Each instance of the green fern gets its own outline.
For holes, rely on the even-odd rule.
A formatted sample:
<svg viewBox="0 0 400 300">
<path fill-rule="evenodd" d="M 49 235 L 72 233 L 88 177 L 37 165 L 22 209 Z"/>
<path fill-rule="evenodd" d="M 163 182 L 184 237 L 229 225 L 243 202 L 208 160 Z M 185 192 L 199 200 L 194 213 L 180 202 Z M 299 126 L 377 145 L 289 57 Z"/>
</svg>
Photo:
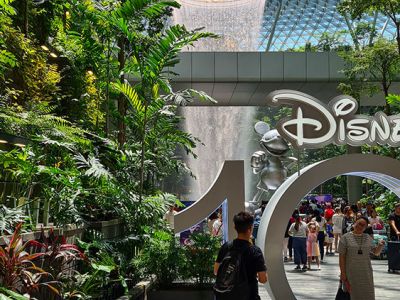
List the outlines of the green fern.
<svg viewBox="0 0 400 300">
<path fill-rule="evenodd" d="M 126 97 L 129 101 L 131 105 L 135 110 L 139 112 L 143 112 L 144 110 L 144 105 L 134 87 L 133 87 L 128 83 L 113 83 L 113 87 L 118 91 L 125 95 Z"/>
<path fill-rule="evenodd" d="M 60 146 L 64 146 L 71 150 L 75 148 L 68 144 L 75 144 L 87 147 L 91 147 L 91 141 L 85 137 L 88 133 L 67 120 L 61 117 L 51 114 L 55 107 L 49 107 L 43 108 L 39 111 L 25 111 L 19 112 L 5 106 L 0 106 L 0 130 L 14 134 L 20 135 L 35 140 L 42 140 L 48 144 L 55 144 L 60 143 Z"/>
<path fill-rule="evenodd" d="M 85 174 L 85 175 L 89 177 L 93 177 L 97 179 L 105 178 L 106 179 L 111 179 L 112 177 L 111 173 L 110 173 L 98 159 L 91 155 L 90 154 L 87 160 L 83 155 L 79 153 L 79 154 L 75 155 L 74 158 L 76 162 L 79 169 L 86 169 Z"/>
</svg>

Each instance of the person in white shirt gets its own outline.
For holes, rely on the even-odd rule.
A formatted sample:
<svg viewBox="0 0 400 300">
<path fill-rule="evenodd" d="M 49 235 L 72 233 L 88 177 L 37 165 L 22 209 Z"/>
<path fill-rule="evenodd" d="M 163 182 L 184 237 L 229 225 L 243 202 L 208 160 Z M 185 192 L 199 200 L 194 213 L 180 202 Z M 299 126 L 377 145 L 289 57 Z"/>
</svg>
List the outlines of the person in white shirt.
<svg viewBox="0 0 400 300">
<path fill-rule="evenodd" d="M 218 216 L 218 211 L 216 211 L 210 215 L 207 222 L 208 231 L 211 235 L 213 230 L 213 225 L 216 220 L 217 222 Z"/>
<path fill-rule="evenodd" d="M 176 206 L 172 205 L 168 208 L 170 209 L 165 213 L 163 218 L 169 225 L 172 230 L 174 229 L 174 216 L 178 213 L 174 210 Z"/>
<path fill-rule="evenodd" d="M 335 248 L 335 252 L 338 253 L 338 243 L 340 238 L 342 234 L 343 218 L 344 216 L 341 210 L 341 207 L 336 207 L 335 209 L 335 213 L 332 218 L 333 227 L 334 241 Z"/>
<path fill-rule="evenodd" d="M 222 214 L 220 213 L 218 213 L 218 219 L 214 222 L 213 226 L 212 235 L 214 236 L 218 236 L 222 237 L 223 235 L 223 231 Z"/>
<path fill-rule="evenodd" d="M 300 270 L 307 271 L 307 258 L 306 243 L 308 230 L 307 223 L 303 222 L 300 216 L 295 216 L 296 221 L 290 226 L 289 231 L 289 235 L 293 237 L 294 260 L 296 266 L 295 270 Z M 303 266 L 302 268 L 300 267 L 301 263 Z"/>
<path fill-rule="evenodd" d="M 325 234 L 325 230 L 326 220 L 322 215 L 321 217 L 321 213 L 319 210 L 315 210 L 314 212 L 314 216 L 315 216 L 312 220 L 312 222 L 316 223 L 318 228 L 318 235 L 317 237 L 319 245 L 320 251 L 321 262 L 323 261 L 324 255 L 324 250 Z"/>
</svg>

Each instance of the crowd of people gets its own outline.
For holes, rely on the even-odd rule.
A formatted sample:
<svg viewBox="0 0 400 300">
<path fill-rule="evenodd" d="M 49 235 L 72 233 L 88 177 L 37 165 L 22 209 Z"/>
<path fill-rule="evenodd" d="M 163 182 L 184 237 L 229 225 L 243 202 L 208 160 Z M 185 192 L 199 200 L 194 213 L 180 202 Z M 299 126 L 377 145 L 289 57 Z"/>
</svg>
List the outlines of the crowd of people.
<svg viewBox="0 0 400 300">
<path fill-rule="evenodd" d="M 310 269 L 314 260 L 319 271 L 325 256 L 339 254 L 340 280 L 355 300 L 370 300 L 375 299 L 372 268 L 370 254 L 379 255 L 386 243 L 382 240 L 373 242 L 374 234 L 385 232 L 385 221 L 378 215 L 373 203 L 350 205 L 343 200 L 339 199 L 331 202 L 319 203 L 314 200 L 304 200 L 294 212 L 288 222 L 284 237 L 283 250 L 283 258 L 285 262 L 294 261 L 296 270 L 305 271 Z M 257 282 L 265 283 L 268 279 L 264 258 L 261 249 L 254 244 L 257 234 L 258 227 L 262 214 L 266 208 L 264 204 L 255 216 L 247 212 L 239 212 L 233 219 L 238 236 L 234 241 L 224 242 L 219 252 L 214 267 L 214 272 L 217 277 L 214 291 L 218 300 L 233 299 L 231 295 L 239 295 L 239 299 L 245 299 L 240 295 L 247 294 L 251 300 L 259 299 Z M 400 203 L 396 203 L 394 211 L 387 220 L 391 240 L 398 241 L 400 237 Z M 223 232 L 222 208 L 218 208 L 208 219 L 208 230 L 212 236 L 221 236 Z M 172 207 L 165 217 L 167 221 L 175 214 Z M 242 262 L 244 276 L 235 276 L 240 272 Z"/>
<path fill-rule="evenodd" d="M 334 255 L 339 252 L 339 242 L 342 236 L 347 233 L 352 231 L 356 222 L 363 217 L 367 220 L 367 225 L 365 231 L 372 239 L 375 231 L 384 231 L 384 223 L 377 213 L 374 204 L 370 202 L 364 205 L 359 202 L 355 205 L 350 206 L 343 199 L 338 199 L 331 202 L 318 203 L 315 199 L 310 201 L 306 200 L 302 201 L 298 208 L 294 210 L 291 218 L 289 219 L 284 238 L 283 249 L 283 258 L 285 262 L 294 260 L 296 266 L 295 269 L 304 271 L 311 268 L 311 262 L 315 260 L 318 271 L 320 268 L 320 262 L 323 262 L 325 255 L 330 256 Z"/>
</svg>

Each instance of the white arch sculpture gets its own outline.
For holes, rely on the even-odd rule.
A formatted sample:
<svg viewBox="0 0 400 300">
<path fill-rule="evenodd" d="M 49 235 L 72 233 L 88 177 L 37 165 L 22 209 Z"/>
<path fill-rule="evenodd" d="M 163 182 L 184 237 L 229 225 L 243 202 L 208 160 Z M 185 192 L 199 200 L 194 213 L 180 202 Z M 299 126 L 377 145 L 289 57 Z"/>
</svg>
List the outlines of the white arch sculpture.
<svg viewBox="0 0 400 300">
<path fill-rule="evenodd" d="M 263 250 L 269 275 L 269 280 L 266 286 L 269 293 L 272 299 L 283 300 L 292 300 L 296 299 L 286 277 L 282 256 L 282 246 L 283 236 L 286 229 L 289 218 L 301 199 L 309 192 L 322 183 L 334 177 L 341 175 L 350 175 L 364 177 L 371 179 L 383 185 L 395 193 L 400 198 L 400 161 L 387 157 L 373 155 L 359 154 L 349 154 L 322 161 L 306 167 L 300 171 L 300 177 L 297 173 L 288 178 L 275 192 L 269 202 L 266 208 L 260 224 L 258 232 L 257 245 Z"/>
</svg>

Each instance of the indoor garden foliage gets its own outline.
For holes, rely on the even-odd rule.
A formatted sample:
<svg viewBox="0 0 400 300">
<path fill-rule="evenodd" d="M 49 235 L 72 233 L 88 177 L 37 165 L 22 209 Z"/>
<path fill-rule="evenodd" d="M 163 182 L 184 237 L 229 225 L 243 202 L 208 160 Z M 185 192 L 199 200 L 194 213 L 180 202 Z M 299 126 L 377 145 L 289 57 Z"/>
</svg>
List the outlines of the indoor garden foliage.
<svg viewBox="0 0 400 300">
<path fill-rule="evenodd" d="M 0 248 L 0 299 L 114 299 L 127 293 L 138 281 L 156 276 L 155 283 L 164 288 L 179 279 L 205 287 L 213 280 L 212 266 L 220 240 L 200 233 L 193 236 L 190 244 L 180 244 L 162 218 L 170 205 L 181 204 L 176 195 L 166 193 L 162 188 L 166 178 L 175 178 L 190 171 L 178 154 L 184 152 L 193 155 L 198 139 L 180 128 L 182 118 L 177 112 L 179 107 L 196 99 L 211 102 L 215 101 L 203 92 L 190 89 L 172 90 L 171 79 L 176 75 L 168 70 L 179 62 L 178 54 L 184 47 L 193 46 L 200 39 L 218 37 L 199 29 L 187 30 L 183 24 L 169 25 L 173 9 L 179 9 L 180 3 L 170 0 L 0 0 L 0 228 L 2 236 Z M 339 51 L 346 63 L 344 71 L 346 78 L 339 88 L 359 100 L 362 95 L 380 93 L 385 100 L 382 108 L 388 115 L 400 112 L 400 97 L 389 92 L 400 69 L 400 35 L 392 41 L 378 37 L 372 25 L 358 22 L 365 14 L 383 13 L 399 29 L 399 3 L 394 0 L 343 0 L 337 8 L 357 25 L 349 29 L 353 38 L 353 45 L 342 44 L 339 32 L 335 36 L 323 35 L 318 45 L 306 45 L 302 51 Z M 379 199 L 382 215 L 387 215 L 396 199 L 380 186 L 367 182 L 365 199 Z M 329 146 L 322 150 L 292 154 L 301 158 L 299 163 L 311 162 L 345 153 L 345 147 Z M 398 149 L 376 146 L 359 148 L 360 152 L 400 157 Z M 345 178 L 325 184 L 322 190 L 335 193 L 345 190 Z M 281 109 L 275 116 L 284 116 L 289 112 Z M 376 86 L 369 83 L 371 78 L 380 82 Z"/>
<path fill-rule="evenodd" d="M 165 71 L 179 62 L 178 55 L 182 48 L 193 45 L 198 39 L 217 37 L 198 29 L 188 30 L 182 25 L 169 25 L 168 19 L 180 5 L 174 1 L 140 0 L 111 1 L 73 0 L 64 1 L 0 0 L 0 227 L 4 240 L 0 248 L 0 296 L 4 299 L 114 299 L 126 293 L 138 281 L 150 275 L 151 270 L 138 269 L 144 248 L 160 239 L 160 231 L 172 238 L 172 234 L 162 217 L 169 206 L 181 203 L 176 197 L 161 190 L 163 179 L 190 171 L 176 154 L 182 150 L 193 155 L 198 139 L 180 128 L 181 117 L 177 113 L 177 107 L 189 103 L 195 98 L 206 101 L 215 101 L 202 92 L 194 90 L 172 91 L 170 79 L 174 74 Z M 101 228 L 108 222 L 118 225 L 118 232 L 112 236 Z M 37 234 L 27 237 L 27 233 L 38 230 Z M 56 226 L 57 234 L 49 228 Z"/>
</svg>

